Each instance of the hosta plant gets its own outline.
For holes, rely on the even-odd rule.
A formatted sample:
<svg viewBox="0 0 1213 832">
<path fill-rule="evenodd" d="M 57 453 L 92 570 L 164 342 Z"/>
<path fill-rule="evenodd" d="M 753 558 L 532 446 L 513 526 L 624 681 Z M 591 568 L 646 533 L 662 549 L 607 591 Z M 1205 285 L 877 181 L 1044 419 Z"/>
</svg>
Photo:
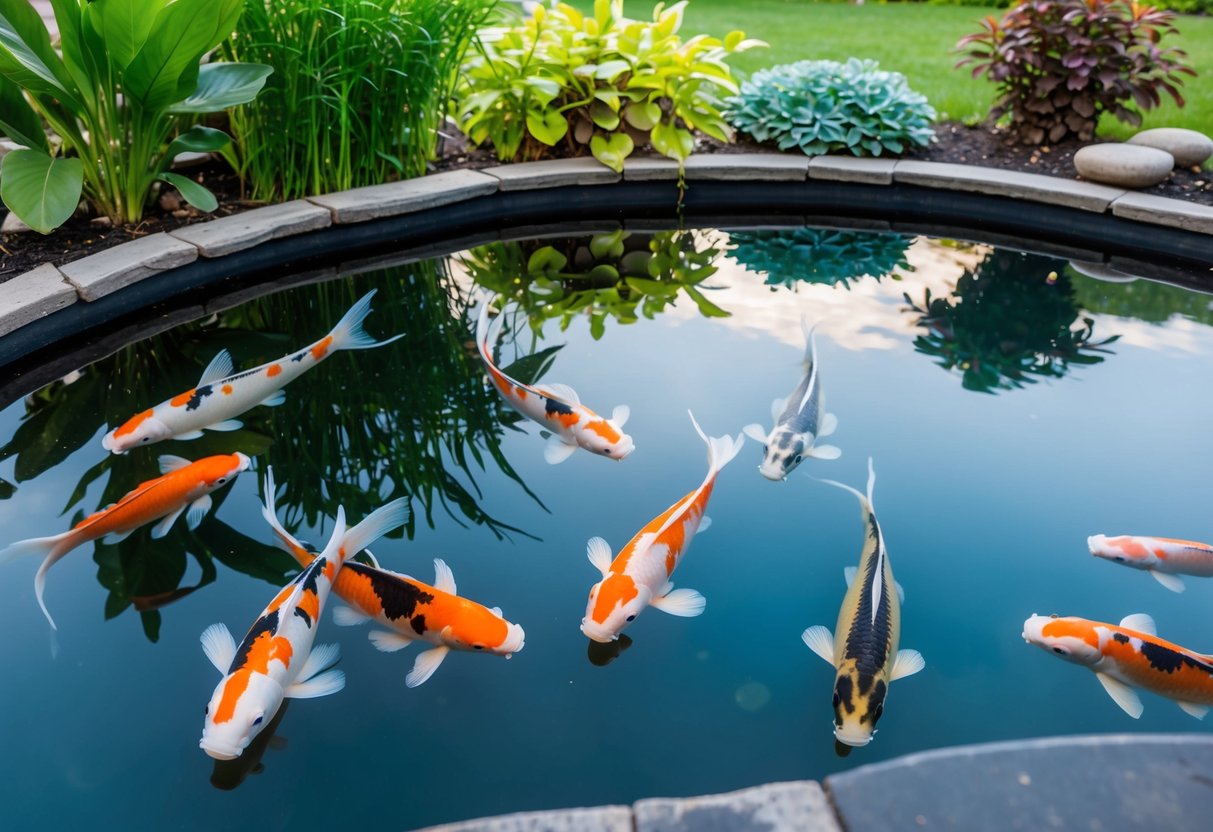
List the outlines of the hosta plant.
<svg viewBox="0 0 1213 832">
<path fill-rule="evenodd" d="M 775 142 L 781 150 L 798 148 L 810 156 L 839 151 L 860 155 L 900 154 L 912 146 L 925 146 L 933 136 L 932 123 L 936 114 L 924 96 L 912 90 L 901 73 L 880 70 L 876 61 L 851 59 L 844 63 L 825 60 L 807 60 L 761 70 L 741 85 L 740 94 L 727 99 L 725 116 L 733 126 L 760 142 Z"/>
<path fill-rule="evenodd" d="M 1175 32 L 1174 14 L 1129 0 L 1027 0 L 1009 10 L 1000 20 L 986 16 L 981 31 L 963 38 L 956 47 L 965 55 L 957 66 L 972 65 L 972 76 L 985 75 L 998 86 L 998 97 L 990 115 L 995 121 L 1008 114 L 1014 134 L 1022 143 L 1039 144 L 1074 137 L 1085 141 L 1093 138 L 1100 116 L 1106 112 L 1136 127 L 1142 118 L 1130 105 L 1146 109 L 1159 105 L 1164 92 L 1182 107 L 1184 100 L 1179 91 L 1182 74 L 1197 74 L 1183 61 L 1187 54 L 1176 48 L 1159 48 L 1161 37 Z"/>
<path fill-rule="evenodd" d="M 255 98 L 271 69 L 257 64 L 223 63 L 201 64 L 202 58 L 230 33 L 243 9 L 243 0 L 52 0 L 62 50 L 52 48 L 46 27 L 28 0 L 0 0 L 0 131 L 26 147 L 6 154 L 0 172 L 0 196 L 10 210 L 35 230 L 47 233 L 70 217 L 82 196 L 100 213 L 117 222 L 138 222 L 156 181 L 171 183 L 191 205 L 208 212 L 217 206 L 213 194 L 192 180 L 167 169 L 180 152 L 221 150 L 230 140 L 221 130 L 192 125 L 198 114 L 218 112 Z M 57 137 L 49 142 L 40 123 L 43 118 Z"/>
<path fill-rule="evenodd" d="M 732 258 L 749 270 L 766 274 L 766 285 L 794 288 L 800 283 L 850 286 L 851 282 L 870 277 L 877 280 L 890 275 L 897 277 L 896 270 L 913 271 L 913 267 L 906 258 L 906 252 L 913 241 L 912 237 L 899 234 L 806 227 L 729 232 Z"/>
<path fill-rule="evenodd" d="M 650 143 L 661 154 L 682 162 L 693 151 L 693 129 L 727 143 L 732 132 L 720 113 L 721 96 L 738 90 L 725 59 L 731 54 L 764 44 L 735 30 L 722 39 L 701 35 L 684 40 L 679 34 L 686 2 L 655 6 L 650 22 L 624 17 L 622 0 L 596 0 L 592 16 L 563 3 L 551 9 L 537 4 L 532 16 L 518 25 L 482 30 L 480 46 L 465 63 L 456 96 L 460 128 L 478 144 L 491 143 L 501 161 L 531 160 L 552 154 L 551 148 L 561 144 L 566 155 L 591 155 L 618 172 L 636 146 Z"/>
</svg>

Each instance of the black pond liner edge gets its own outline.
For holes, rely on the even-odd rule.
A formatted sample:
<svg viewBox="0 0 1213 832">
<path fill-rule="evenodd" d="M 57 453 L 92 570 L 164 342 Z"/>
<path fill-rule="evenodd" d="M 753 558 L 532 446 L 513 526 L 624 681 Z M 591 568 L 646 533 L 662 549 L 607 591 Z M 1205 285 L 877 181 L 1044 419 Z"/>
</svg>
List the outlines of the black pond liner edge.
<svg viewBox="0 0 1213 832">
<path fill-rule="evenodd" d="M 1213 236 L 1072 208 L 1015 199 L 901 184 L 873 185 L 815 180 L 796 182 L 689 182 L 679 209 L 677 183 L 624 181 L 613 184 L 499 192 L 422 211 L 275 240 L 219 258 L 204 258 L 144 280 L 92 302 L 79 301 L 0 338 L 0 408 L 85 365 L 135 341 L 206 314 L 212 298 L 236 293 L 261 294 L 320 279 L 331 279 L 375 267 L 376 260 L 428 259 L 494 240 L 526 237 L 581 231 L 597 222 L 605 228 L 640 222 L 647 228 L 828 225 L 970 240 L 1075 259 L 1109 263 L 1122 271 L 1139 264 L 1138 274 L 1191 289 L 1213 292 Z"/>
</svg>

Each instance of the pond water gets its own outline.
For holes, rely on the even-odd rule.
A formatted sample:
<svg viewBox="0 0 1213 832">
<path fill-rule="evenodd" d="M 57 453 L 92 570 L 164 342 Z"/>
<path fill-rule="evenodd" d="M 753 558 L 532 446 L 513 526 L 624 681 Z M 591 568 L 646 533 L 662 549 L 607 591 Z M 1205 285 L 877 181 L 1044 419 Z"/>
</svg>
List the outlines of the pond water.
<svg viewBox="0 0 1213 832">
<path fill-rule="evenodd" d="M 730 790 L 767 781 L 822 777 L 849 767 L 939 746 L 1042 735 L 1203 729 L 1168 700 L 1147 694 L 1141 720 L 1127 718 L 1089 673 L 1023 644 L 1021 624 L 1033 612 L 1115 621 L 1132 612 L 1152 613 L 1164 639 L 1206 650 L 1211 582 L 1189 577 L 1185 594 L 1173 594 L 1146 575 L 1089 556 L 1087 535 L 1127 533 L 1210 540 L 1213 297 L 1145 280 L 1114 284 L 1085 277 L 1062 260 L 963 243 L 823 229 L 612 234 L 496 244 L 459 255 L 286 290 L 136 344 L 0 412 L 0 543 L 57 533 L 156 474 L 156 456 L 245 452 L 255 460 L 193 533 L 181 521 L 160 541 L 143 528 L 121 543 L 82 545 L 50 570 L 45 599 L 60 628 L 53 639 L 31 591 L 37 557 L 4 563 L 0 627 L 9 634 L 0 726 L 11 759 L 0 792 L 5 828 L 285 829 L 326 824 L 402 829 L 488 814 Z M 290 702 L 268 746 L 220 769 L 198 747 L 204 707 L 220 677 L 199 649 L 199 633 L 219 621 L 240 637 L 295 569 L 260 516 L 260 476 L 271 463 L 279 484 L 278 514 L 297 536 L 322 544 L 340 503 L 355 521 L 392 497 L 409 495 L 415 512 L 408 528 L 372 547 L 382 565 L 432 582 L 435 556 L 449 563 L 460 592 L 525 627 L 526 647 L 512 658 L 454 652 L 421 687 L 404 685 L 417 651 L 378 653 L 362 629 L 335 627 L 326 608 L 316 643 L 339 642 L 348 687 L 332 696 Z M 686 416 L 689 408 L 712 436 L 771 421 L 771 400 L 790 394 L 802 375 L 803 320 L 817 322 L 820 381 L 842 458 L 807 461 L 783 483 L 760 477 L 761 446 L 750 440 L 720 476 L 707 511 L 713 526 L 696 538 L 673 580 L 706 596 L 704 615 L 680 619 L 651 608 L 626 629 L 625 649 L 593 650 L 578 628 L 597 572 L 586 559 L 586 539 L 600 534 L 615 549 L 704 478 L 705 450 Z M 836 479 L 862 489 L 869 455 L 876 466 L 875 503 L 895 576 L 904 588 L 900 645 L 922 651 L 926 670 L 893 683 L 875 741 L 843 758 L 835 753 L 830 700 L 834 673 L 799 638 L 808 625 L 833 626 L 864 537 L 856 499 L 811 477 Z M 405 337 L 379 350 L 336 354 L 287 387 L 285 405 L 248 411 L 243 429 L 107 455 L 101 435 L 139 410 L 190 388 L 218 349 L 229 348 L 238 369 L 271 360 L 319 339 L 356 298 L 377 288 L 368 331 Z M 599 413 L 627 403 L 636 451 L 621 463 L 578 452 L 560 466 L 544 462 L 544 439 L 485 386 L 467 315 L 473 278 L 513 300 L 498 362 L 518 377 L 568 383 Z"/>
</svg>

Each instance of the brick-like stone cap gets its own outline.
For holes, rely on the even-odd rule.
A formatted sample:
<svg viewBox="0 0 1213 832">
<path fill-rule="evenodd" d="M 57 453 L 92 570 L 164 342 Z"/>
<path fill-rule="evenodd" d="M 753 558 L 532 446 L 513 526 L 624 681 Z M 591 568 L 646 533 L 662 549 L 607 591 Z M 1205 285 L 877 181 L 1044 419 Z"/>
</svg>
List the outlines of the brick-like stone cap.
<svg viewBox="0 0 1213 832">
<path fill-rule="evenodd" d="M 0 336 L 4 335 L 74 303 L 77 299 L 76 289 L 68 283 L 59 269 L 49 264 L 44 264 L 4 282 L 0 290 Z"/>
<path fill-rule="evenodd" d="M 161 232 L 110 248 L 63 265 L 60 270 L 79 291 L 80 297 L 87 301 L 93 301 L 152 275 L 191 263 L 198 258 L 198 250 L 195 246 Z"/>
<path fill-rule="evenodd" d="M 485 169 L 481 172 L 500 180 L 499 190 L 504 191 L 530 190 L 566 186 L 606 184 L 620 181 L 621 175 L 592 157 L 583 157 L 504 165 Z"/>
<path fill-rule="evenodd" d="M 330 210 L 303 200 L 295 200 L 183 227 L 170 232 L 172 236 L 197 247 L 202 256 L 210 258 L 222 256 L 253 247 L 267 241 L 322 229 L 332 225 Z"/>
<path fill-rule="evenodd" d="M 993 168 L 911 160 L 896 162 L 893 181 L 940 189 L 973 192 L 1065 206 L 1100 213 L 1104 212 L 1113 201 L 1127 193 L 1124 189 L 1042 175 L 1009 171 Z"/>
<path fill-rule="evenodd" d="M 1161 225 L 1165 225 L 1206 234 L 1213 234 L 1213 206 L 1205 205 L 1151 195 L 1131 193 L 1119 198 L 1112 203 L 1112 211 L 1115 216 L 1137 221 Z"/>
<path fill-rule="evenodd" d="M 330 209 L 334 223 L 342 224 L 360 222 L 391 216 L 417 212 L 493 193 L 498 189 L 500 180 L 477 171 L 458 170 L 435 174 L 413 179 L 371 186 L 307 198 L 309 202 Z"/>
</svg>

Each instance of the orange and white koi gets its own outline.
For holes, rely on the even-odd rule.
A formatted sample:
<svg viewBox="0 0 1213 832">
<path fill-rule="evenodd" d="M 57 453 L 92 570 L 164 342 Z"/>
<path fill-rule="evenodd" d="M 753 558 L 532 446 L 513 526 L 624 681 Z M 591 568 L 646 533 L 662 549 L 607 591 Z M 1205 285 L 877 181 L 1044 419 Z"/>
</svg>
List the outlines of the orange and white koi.
<svg viewBox="0 0 1213 832">
<path fill-rule="evenodd" d="M 1146 571 L 1165 587 L 1175 592 L 1184 592 L 1184 583 L 1175 575 L 1180 574 L 1202 577 L 1213 577 L 1213 546 L 1199 542 L 1175 539 L 1125 535 L 1114 537 L 1094 535 L 1088 538 L 1088 547 L 1092 555 L 1137 569 Z"/>
<path fill-rule="evenodd" d="M 341 670 L 327 669 L 340 657 L 337 644 L 313 647 L 316 630 L 335 577 L 343 567 L 346 530 L 343 509 L 338 509 L 333 532 L 326 549 L 281 590 L 262 612 L 237 648 L 229 629 L 222 623 L 211 625 L 200 636 L 205 655 L 223 676 L 207 706 L 200 746 L 211 758 L 226 760 L 238 758 L 278 711 L 285 698 L 316 698 L 343 690 L 346 678 Z"/>
<path fill-rule="evenodd" d="M 334 591 L 350 606 L 338 606 L 334 611 L 334 622 L 340 626 L 356 626 L 371 620 L 391 629 L 369 632 L 370 642 L 382 652 L 393 652 L 406 648 L 416 640 L 436 645 L 420 654 L 406 678 L 408 688 L 425 683 L 452 650 L 481 651 L 509 658 L 524 647 L 525 633 L 519 625 L 506 621 L 500 608 L 488 608 L 458 595 L 453 575 L 442 559 L 435 559 L 436 579 L 432 586 L 405 575 L 353 561 L 346 562 L 334 583 Z M 345 544 L 351 556 L 409 519 L 407 501 L 402 498 L 379 508 L 348 533 Z M 267 478 L 263 515 L 288 552 L 306 566 L 315 556 L 278 522 L 273 499 L 273 483 Z"/>
<path fill-rule="evenodd" d="M 871 741 L 876 731 L 876 724 L 883 714 L 889 683 L 921 671 L 926 664 L 917 650 L 899 649 L 901 589 L 894 581 L 881 528 L 875 514 L 872 500 L 875 478 L 873 463 L 869 457 L 869 474 L 866 495 L 844 484 L 827 480 L 822 481 L 852 493 L 859 499 L 865 534 L 859 565 L 845 570 L 848 589 L 839 613 L 835 635 L 821 625 L 807 628 L 801 638 L 811 650 L 837 670 L 832 698 L 835 738 L 845 746 L 862 747 Z"/>
<path fill-rule="evenodd" d="M 328 334 L 318 341 L 282 358 L 251 369 L 233 373 L 232 359 L 226 349 L 220 351 L 206 368 L 196 386 L 132 417 L 103 437 L 102 447 L 118 455 L 134 448 L 168 439 L 195 439 L 202 436 L 202 430 L 235 431 L 243 426 L 235 417 L 258 405 L 278 406 L 286 399 L 282 388 L 337 351 L 369 349 L 385 345 L 403 336 L 399 335 L 376 342 L 361 328 L 371 309 L 372 290 L 355 303 Z"/>
<path fill-rule="evenodd" d="M 493 386 L 513 409 L 540 425 L 552 434 L 545 449 L 545 460 L 552 465 L 563 462 L 580 447 L 596 454 L 621 461 L 634 450 L 633 440 L 622 429 L 631 414 L 627 405 L 616 406 L 610 419 L 605 419 L 582 404 L 576 392 L 568 385 L 548 383 L 532 386 L 521 383 L 503 373 L 493 362 L 489 342 L 489 300 L 484 300 L 478 313 L 476 338 L 479 351 Z"/>
<path fill-rule="evenodd" d="M 689 589 L 674 589 L 670 578 L 686 552 L 694 535 L 708 528 L 711 519 L 704 515 L 718 474 L 736 455 L 744 444 L 744 437 L 707 437 L 691 414 L 692 425 L 708 447 L 708 472 L 700 485 L 647 524 L 628 542 L 613 560 L 610 546 L 602 537 L 594 537 L 587 542 L 587 553 L 591 564 L 601 572 L 602 578 L 590 591 L 585 615 L 581 623 L 581 631 L 594 642 L 607 643 L 618 639 L 622 630 L 649 605 L 675 616 L 693 617 L 703 613 L 706 601 L 700 593 Z"/>
<path fill-rule="evenodd" d="M 1200 654 L 1159 638 L 1153 618 L 1146 614 L 1128 615 L 1116 625 L 1074 617 L 1043 616 L 1034 614 L 1025 621 L 1022 634 L 1024 640 L 1067 661 L 1091 669 L 1111 697 L 1131 718 L 1138 719 L 1144 709 L 1136 688 L 1141 688 L 1173 700 L 1182 710 L 1198 719 L 1203 718 L 1213 701 L 1213 656 Z"/>
<path fill-rule="evenodd" d="M 44 560 L 35 576 L 34 584 L 37 601 L 52 628 L 56 627 L 43 599 L 46 575 L 51 566 L 73 549 L 98 538 L 107 543 L 119 542 L 140 527 L 159 520 L 150 533 L 153 540 L 164 537 L 181 514 L 185 512 L 187 525 L 191 530 L 198 526 L 212 506 L 211 492 L 228 484 L 252 465 L 249 457 L 242 453 L 207 456 L 194 462 L 170 455 L 158 457 L 161 476 L 142 483 L 112 505 L 83 519 L 70 530 L 55 536 L 23 540 L 12 544 L 0 552 L 0 561 L 24 554 L 45 554 Z"/>
</svg>

